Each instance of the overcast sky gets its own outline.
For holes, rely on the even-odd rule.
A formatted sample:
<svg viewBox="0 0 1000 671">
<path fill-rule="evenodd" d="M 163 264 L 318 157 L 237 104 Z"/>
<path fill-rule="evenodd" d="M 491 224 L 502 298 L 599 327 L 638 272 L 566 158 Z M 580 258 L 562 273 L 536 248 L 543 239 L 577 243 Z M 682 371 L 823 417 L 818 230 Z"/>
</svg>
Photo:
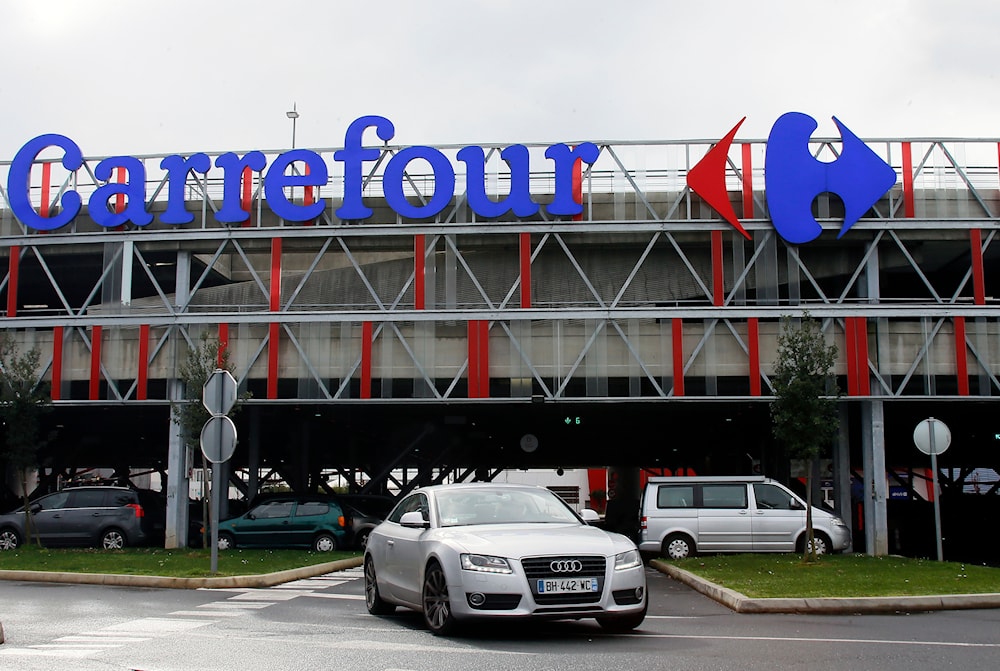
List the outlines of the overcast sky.
<svg viewBox="0 0 1000 671">
<path fill-rule="evenodd" d="M 363 2 L 247 0 L 26 0 L 5 3 L 0 29 L 2 124 L 0 131 L 0 160 L 8 162 L 26 141 L 42 133 L 62 133 L 79 142 L 85 156 L 288 148 L 292 129 L 285 112 L 298 104 L 297 146 L 340 147 L 348 123 L 369 113 L 389 117 L 397 128 L 393 144 L 494 143 L 721 138 L 744 114 L 748 118 L 737 138 L 764 138 L 780 113 L 799 110 L 820 120 L 819 135 L 835 136 L 834 114 L 861 137 L 1000 137 L 1000 4 L 994 0 L 826 0 L 671 0 L 444 0 Z"/>
</svg>

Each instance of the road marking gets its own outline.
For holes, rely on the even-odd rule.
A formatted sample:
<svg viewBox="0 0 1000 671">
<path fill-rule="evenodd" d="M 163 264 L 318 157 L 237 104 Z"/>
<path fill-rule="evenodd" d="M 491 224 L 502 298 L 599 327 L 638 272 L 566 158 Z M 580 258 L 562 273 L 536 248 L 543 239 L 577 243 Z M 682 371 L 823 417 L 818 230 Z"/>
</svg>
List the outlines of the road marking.
<svg viewBox="0 0 1000 671">
<path fill-rule="evenodd" d="M 210 610 L 196 611 L 189 610 L 175 611 L 168 614 L 172 616 L 191 617 L 219 617 L 223 618 L 230 617 L 239 617 L 246 614 L 248 611 L 240 610 L 230 609 L 228 610 L 220 610 L 212 611 Z"/>
<path fill-rule="evenodd" d="M 264 602 L 251 602 L 247 601 L 233 602 L 227 600 L 208 603 L 199 605 L 198 608 L 214 608 L 240 610 L 262 609 L 274 605 L 274 601 Z"/>
<path fill-rule="evenodd" d="M 485 649 L 479 649 L 472 647 L 461 647 L 449 645 L 435 645 L 413 644 L 366 640 L 349 640 L 345 641 L 337 641 L 336 649 L 370 650 L 416 652 L 436 652 L 523 656 L 534 656 L 538 653 L 528 652 L 495 650 Z"/>
<path fill-rule="evenodd" d="M 198 620 L 171 619 L 161 618 L 143 618 L 138 620 L 131 621 L 107 627 L 104 631 L 161 634 L 182 632 L 204 626 L 211 623 Z"/>
<path fill-rule="evenodd" d="M 926 641 L 879 639 L 816 638 L 806 637 L 727 636 L 721 635 L 648 634 L 636 633 L 625 635 L 630 636 L 648 638 L 706 640 L 792 643 L 822 643 L 835 644 L 839 643 L 900 646 L 975 648 L 1000 648 L 1000 643 L 951 642 L 947 641 Z"/>
<path fill-rule="evenodd" d="M 66 636 L 55 639 L 58 642 L 82 642 L 121 643 L 127 643 L 144 642 L 152 639 L 149 637 L 133 637 L 109 635 L 99 632 L 91 634 L 86 633 L 77 635 Z"/>
<path fill-rule="evenodd" d="M 258 590 L 250 591 L 230 597 L 229 601 L 239 601 L 243 600 L 256 601 L 283 601 L 290 600 L 303 595 L 312 593 L 307 591 L 297 590 L 288 590 L 284 591 L 280 590 L 262 589 Z"/>
<path fill-rule="evenodd" d="M 364 601 L 365 597 L 362 595 L 338 594 L 331 594 L 311 593 L 303 596 L 318 598 L 336 599 L 349 600 L 355 600 Z"/>
</svg>

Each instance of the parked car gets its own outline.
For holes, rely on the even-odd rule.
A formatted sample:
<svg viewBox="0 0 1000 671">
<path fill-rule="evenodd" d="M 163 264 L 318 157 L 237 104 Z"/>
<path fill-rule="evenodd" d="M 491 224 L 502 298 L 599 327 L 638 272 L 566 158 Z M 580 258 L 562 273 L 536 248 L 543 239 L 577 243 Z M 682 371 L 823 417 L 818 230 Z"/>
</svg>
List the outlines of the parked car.
<svg viewBox="0 0 1000 671">
<path fill-rule="evenodd" d="M 106 549 L 115 549 L 144 544 L 163 534 L 162 524 L 155 521 L 158 517 L 146 514 L 147 509 L 156 505 L 154 493 L 117 486 L 82 486 L 63 490 L 42 496 L 29 503 L 33 528 L 40 543 L 46 547 L 69 546 L 95 546 Z M 24 506 L 0 517 L 0 550 L 15 549 L 26 540 Z"/>
<path fill-rule="evenodd" d="M 345 513 L 352 544 L 356 549 L 365 550 L 370 532 L 385 519 L 396 503 L 392 497 L 376 495 L 337 494 L 337 499 Z"/>
<path fill-rule="evenodd" d="M 348 537 L 344 512 L 336 501 L 327 497 L 307 497 L 283 496 L 268 499 L 253 506 L 244 515 L 219 522 L 218 547 L 224 550 L 236 547 L 307 547 L 321 553 L 347 547 Z"/>
<path fill-rule="evenodd" d="M 367 611 L 376 615 L 390 614 L 398 605 L 422 612 L 426 625 L 435 635 L 448 635 L 470 620 L 497 618 L 594 618 L 608 630 L 625 631 L 639 626 L 648 609 L 645 574 L 637 546 L 626 537 L 590 526 L 583 520 L 597 520 L 595 511 L 585 510 L 582 518 L 554 493 L 542 487 L 487 483 L 470 483 L 432 486 L 414 491 L 398 503 L 386 520 L 371 532 L 363 561 Z"/>
<path fill-rule="evenodd" d="M 653 477 L 648 480 L 642 497 L 639 548 L 645 554 L 680 559 L 702 552 L 802 552 L 806 542 L 806 504 L 790 490 L 774 480 L 759 476 L 749 477 Z M 818 555 L 846 550 L 851 544 L 851 534 L 844 521 L 829 512 L 813 506 L 814 547 Z"/>
</svg>

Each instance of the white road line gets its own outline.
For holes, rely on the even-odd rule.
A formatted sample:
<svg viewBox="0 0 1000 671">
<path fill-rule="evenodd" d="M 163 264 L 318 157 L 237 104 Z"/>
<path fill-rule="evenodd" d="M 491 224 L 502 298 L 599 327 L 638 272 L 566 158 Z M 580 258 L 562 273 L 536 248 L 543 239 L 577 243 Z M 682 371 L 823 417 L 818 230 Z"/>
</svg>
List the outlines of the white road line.
<svg viewBox="0 0 1000 671">
<path fill-rule="evenodd" d="M 292 599 L 312 592 L 288 590 L 284 591 L 267 589 L 269 590 L 257 590 L 237 595 L 229 598 L 230 601 L 240 601 L 244 600 L 253 601 L 283 601 Z"/>
<path fill-rule="evenodd" d="M 145 618 L 106 627 L 104 631 L 145 633 L 154 634 L 162 634 L 182 632 L 208 625 L 210 623 L 199 620 L 169 619 L 163 618 Z"/>
<path fill-rule="evenodd" d="M 71 658 L 80 658 L 94 654 L 97 650 L 87 649 L 76 649 L 72 648 L 62 649 L 11 648 L 3 647 L 0 651 L 0 656 L 27 656 L 48 657 Z"/>
<path fill-rule="evenodd" d="M 925 647 L 989 648 L 1000 648 L 1000 643 L 985 643 L 965 642 L 869 639 L 789 637 L 741 636 L 711 635 L 655 634 L 647 634 L 635 633 L 630 636 L 646 638 L 705 640 L 736 641 L 741 641 L 775 643 L 810 643 L 868 645 L 912 646 Z"/>
<path fill-rule="evenodd" d="M 96 631 L 98 632 L 82 632 L 78 634 L 66 636 L 55 639 L 57 641 L 102 641 L 127 643 L 134 642 L 142 642 L 151 640 L 151 637 L 125 636 L 110 632 Z"/>
<path fill-rule="evenodd" d="M 458 653 L 517 656 L 533 656 L 537 654 L 530 652 L 505 651 L 486 649 L 480 649 L 473 647 L 460 647 L 452 645 L 432 645 L 397 643 L 383 641 L 361 640 L 338 641 L 336 647 L 340 649 L 423 652 L 446 653 Z"/>
<path fill-rule="evenodd" d="M 312 593 L 304 595 L 305 596 L 315 598 L 340 599 L 345 600 L 357 600 L 361 601 L 365 600 L 365 596 L 362 595 L 334 594 Z"/>
<path fill-rule="evenodd" d="M 228 610 L 219 610 L 213 611 L 209 610 L 197 611 L 189 610 L 175 611 L 168 614 L 172 616 L 191 617 L 218 617 L 222 618 L 231 617 L 239 617 L 246 614 L 247 611 L 230 609 Z"/>
<path fill-rule="evenodd" d="M 228 601 L 223 601 L 213 602 L 199 605 L 198 608 L 215 608 L 226 609 L 243 610 L 262 609 L 274 605 L 274 601 L 262 602 L 250 602 L 248 601 L 234 602 Z"/>
</svg>

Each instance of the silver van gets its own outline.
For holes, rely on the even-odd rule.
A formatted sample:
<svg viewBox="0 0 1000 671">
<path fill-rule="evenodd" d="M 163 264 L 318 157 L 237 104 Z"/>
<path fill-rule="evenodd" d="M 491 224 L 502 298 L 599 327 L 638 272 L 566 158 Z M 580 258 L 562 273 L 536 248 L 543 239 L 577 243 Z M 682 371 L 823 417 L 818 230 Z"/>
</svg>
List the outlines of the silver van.
<svg viewBox="0 0 1000 671">
<path fill-rule="evenodd" d="M 653 477 L 648 480 L 642 496 L 639 549 L 647 556 L 661 556 L 678 559 L 701 553 L 726 552 L 803 552 L 806 540 L 806 504 L 785 486 L 766 477 Z M 812 514 L 816 554 L 834 553 L 850 548 L 851 532 L 841 518 L 814 506 Z"/>
</svg>

